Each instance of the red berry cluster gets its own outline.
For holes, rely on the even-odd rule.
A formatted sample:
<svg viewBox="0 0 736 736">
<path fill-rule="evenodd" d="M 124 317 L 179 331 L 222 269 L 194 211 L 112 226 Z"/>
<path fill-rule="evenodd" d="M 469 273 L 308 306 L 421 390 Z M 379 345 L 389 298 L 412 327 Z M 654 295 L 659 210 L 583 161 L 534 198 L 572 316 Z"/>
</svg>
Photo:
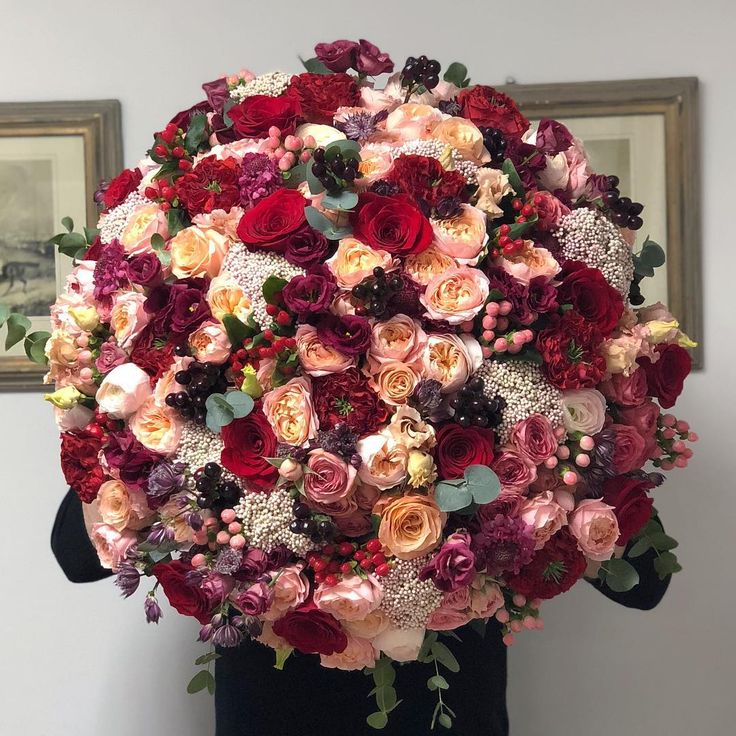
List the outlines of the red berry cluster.
<svg viewBox="0 0 736 736">
<path fill-rule="evenodd" d="M 380 577 L 387 576 L 392 568 L 383 551 L 382 544 L 377 538 L 373 538 L 361 547 L 353 542 L 345 541 L 333 544 L 324 545 L 319 553 L 313 551 L 307 555 L 307 561 L 314 574 L 315 583 L 331 586 L 337 584 L 340 575 L 347 575 L 355 573 L 373 573 Z"/>
<path fill-rule="evenodd" d="M 152 186 L 145 189 L 146 196 L 153 199 L 161 198 L 165 201 L 171 202 L 164 192 L 167 189 L 171 190 L 173 200 L 173 190 L 169 185 L 175 177 L 191 170 L 193 166 L 193 162 L 186 150 L 184 143 L 184 131 L 173 123 L 169 123 L 164 130 L 154 135 L 154 144 L 149 153 L 152 159 L 163 166 L 157 179 L 167 181 L 169 184 L 159 185 L 158 189 Z M 167 176 L 161 176 L 162 172 Z"/>
<path fill-rule="evenodd" d="M 272 317 L 275 323 L 280 327 L 288 327 L 292 325 L 293 321 L 293 316 L 287 311 L 274 304 L 268 304 L 266 307 L 267 314 Z"/>
<path fill-rule="evenodd" d="M 231 354 L 230 365 L 239 389 L 244 379 L 242 372 L 243 368 L 249 365 L 257 370 L 262 360 L 275 359 L 281 373 L 286 376 L 292 375 L 297 370 L 293 360 L 289 360 L 294 353 L 297 341 L 292 337 L 286 337 L 276 336 L 272 330 L 267 329 L 254 339 L 247 340 L 242 346 Z"/>
<path fill-rule="evenodd" d="M 121 429 L 124 424 L 123 421 L 112 417 L 101 411 L 97 408 L 94 413 L 94 417 L 84 428 L 87 433 L 98 439 L 102 439 L 110 431 L 115 431 Z"/>
</svg>

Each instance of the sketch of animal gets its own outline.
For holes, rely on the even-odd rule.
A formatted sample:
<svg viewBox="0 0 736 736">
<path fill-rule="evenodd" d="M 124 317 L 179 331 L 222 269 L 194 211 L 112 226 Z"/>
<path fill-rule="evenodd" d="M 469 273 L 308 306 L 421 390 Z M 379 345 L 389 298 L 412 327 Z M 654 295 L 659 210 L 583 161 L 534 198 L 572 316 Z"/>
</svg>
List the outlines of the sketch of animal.
<svg viewBox="0 0 736 736">
<path fill-rule="evenodd" d="M 8 282 L 8 286 L 5 292 L 6 296 L 13 288 L 16 282 L 20 282 L 23 287 L 22 289 L 24 293 L 27 288 L 26 270 L 38 268 L 40 264 L 32 262 L 9 261 L 0 265 L 0 284 Z"/>
</svg>

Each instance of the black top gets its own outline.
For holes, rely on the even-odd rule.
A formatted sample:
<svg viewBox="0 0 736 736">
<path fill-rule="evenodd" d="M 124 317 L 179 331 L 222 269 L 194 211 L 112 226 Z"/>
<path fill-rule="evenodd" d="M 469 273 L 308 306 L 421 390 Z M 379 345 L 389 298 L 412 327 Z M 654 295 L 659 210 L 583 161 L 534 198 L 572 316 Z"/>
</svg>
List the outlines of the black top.
<svg viewBox="0 0 736 736">
<path fill-rule="evenodd" d="M 274 668 L 274 651 L 254 642 L 247 642 L 237 648 L 221 650 L 222 655 L 216 662 L 216 736 L 352 736 L 358 734 L 382 733 L 386 736 L 426 736 L 430 734 L 429 723 L 437 696 L 426 688 L 426 681 L 433 672 L 426 664 L 410 663 L 397 667 L 396 691 L 403 702 L 390 714 L 388 727 L 376 733 L 365 724 L 365 717 L 375 709 L 375 704 L 367 696 L 373 681 L 359 672 L 346 672 L 322 668 L 315 656 L 292 655 L 281 672 Z M 490 621 L 484 638 L 467 626 L 458 630 L 461 642 L 448 638 L 444 640 L 460 662 L 460 673 L 446 674 L 450 685 L 446 700 L 457 714 L 451 733 L 455 736 L 508 736 L 508 719 L 506 705 L 507 656 L 497 623 Z M 109 576 L 111 572 L 101 567 L 85 531 L 81 503 L 71 490 L 61 504 L 52 533 L 51 547 L 60 565 L 71 582 L 89 582 Z M 670 580 L 660 581 L 652 566 L 654 553 L 650 551 L 629 561 L 639 572 L 640 582 L 632 591 L 617 594 L 598 581 L 592 584 L 610 599 L 627 607 L 649 610 L 658 604 L 665 592 Z"/>
</svg>

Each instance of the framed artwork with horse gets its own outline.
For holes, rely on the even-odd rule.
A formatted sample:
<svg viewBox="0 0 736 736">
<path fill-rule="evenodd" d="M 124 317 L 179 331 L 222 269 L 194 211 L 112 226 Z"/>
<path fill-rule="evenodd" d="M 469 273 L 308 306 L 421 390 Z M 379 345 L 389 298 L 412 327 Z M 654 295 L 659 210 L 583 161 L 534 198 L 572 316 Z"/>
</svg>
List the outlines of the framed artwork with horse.
<svg viewBox="0 0 736 736">
<path fill-rule="evenodd" d="M 113 176 L 123 166 L 120 105 L 117 100 L 57 102 L 0 103 L 0 302 L 31 319 L 34 330 L 49 329 L 49 309 L 65 280 L 72 261 L 60 255 L 49 239 L 62 229 L 61 218 L 68 215 L 79 225 L 94 227 L 97 217 L 94 195 L 100 181 Z M 0 358 L 0 390 L 21 390 L 42 388 L 43 370 L 26 358 L 22 347 L 18 346 L 8 355 Z"/>
</svg>

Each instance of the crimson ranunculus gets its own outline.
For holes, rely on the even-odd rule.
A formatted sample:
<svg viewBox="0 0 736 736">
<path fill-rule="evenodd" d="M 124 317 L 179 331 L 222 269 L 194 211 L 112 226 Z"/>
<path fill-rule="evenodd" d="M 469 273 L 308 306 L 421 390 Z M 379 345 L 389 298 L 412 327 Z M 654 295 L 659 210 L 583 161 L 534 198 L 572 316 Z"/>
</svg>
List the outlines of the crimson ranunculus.
<svg viewBox="0 0 736 736">
<path fill-rule="evenodd" d="M 355 223 L 354 236 L 375 249 L 385 251 L 393 255 L 404 257 L 424 251 L 432 241 L 433 233 L 430 222 L 408 196 L 387 197 L 370 192 L 362 195 Z"/>
<path fill-rule="evenodd" d="M 291 79 L 285 94 L 290 97 L 298 100 L 303 116 L 311 122 L 323 124 L 332 124 L 335 111 L 340 107 L 352 107 L 358 105 L 360 94 L 358 86 L 352 77 L 343 73 L 327 74 L 307 73 L 294 75 Z"/>
<path fill-rule="evenodd" d="M 240 203 L 240 195 L 239 180 L 241 168 L 238 162 L 232 157 L 219 160 L 214 156 L 208 156 L 201 159 L 191 171 L 178 178 L 175 183 L 175 190 L 179 199 L 191 216 L 203 213 L 210 213 L 215 209 L 229 210 L 235 205 Z"/>
<path fill-rule="evenodd" d="M 500 130 L 506 135 L 511 137 L 520 138 L 529 127 L 529 122 L 519 110 L 515 102 L 506 95 L 489 86 L 478 85 L 460 91 L 457 99 L 461 107 L 462 116 L 470 120 L 478 126 L 483 127 L 490 127 Z"/>
<path fill-rule="evenodd" d="M 436 206 L 439 201 L 446 198 L 458 198 L 465 200 L 466 181 L 458 171 L 447 171 L 437 159 L 418 155 L 403 155 L 396 158 L 390 170 L 383 179 L 397 185 L 402 191 L 408 194 L 418 201 L 427 203 L 431 207 Z"/>
<path fill-rule="evenodd" d="M 224 445 L 221 455 L 222 466 L 245 481 L 248 491 L 267 491 L 272 489 L 278 479 L 278 470 L 265 459 L 276 457 L 277 447 L 277 440 L 269 423 L 262 411 L 258 408 L 242 419 L 236 419 L 222 428 L 221 433 Z"/>
<path fill-rule="evenodd" d="M 652 514 L 653 500 L 648 494 L 655 486 L 651 481 L 629 476 L 616 476 L 605 481 L 603 485 L 603 500 L 614 507 L 614 512 L 618 522 L 620 535 L 616 544 L 624 546 L 647 523 Z"/>
<path fill-rule="evenodd" d="M 494 432 L 488 428 L 472 427 L 464 428 L 454 423 L 447 423 L 438 430 L 435 457 L 439 477 L 446 480 L 455 479 L 463 477 L 465 469 L 470 465 L 483 465 L 490 466 L 494 458 Z"/>
<path fill-rule="evenodd" d="M 307 654 L 319 654 L 330 655 L 344 651 L 348 644 L 347 636 L 337 620 L 330 614 L 317 608 L 314 604 L 310 602 L 292 611 L 288 612 L 281 618 L 275 621 L 273 625 L 274 633 L 286 640 L 289 644 L 301 652 Z"/>
<path fill-rule="evenodd" d="M 685 349 L 676 344 L 660 344 L 656 348 L 660 358 L 654 363 L 647 357 L 639 358 L 638 362 L 646 374 L 648 391 L 649 395 L 656 397 L 662 407 L 666 409 L 672 407 L 682 391 L 685 378 L 689 375 L 692 365 L 691 357 Z"/>
<path fill-rule="evenodd" d="M 370 387 L 367 378 L 355 368 L 351 368 L 341 373 L 312 378 L 313 396 L 313 405 L 320 423 L 320 430 L 332 430 L 339 424 L 345 424 L 360 436 L 378 431 L 389 416 L 389 412 L 385 404 Z"/>
<path fill-rule="evenodd" d="M 273 97 L 265 95 L 254 95 L 244 99 L 240 104 L 234 106 L 228 111 L 228 115 L 233 122 L 234 129 L 240 136 L 250 138 L 259 138 L 266 137 L 270 127 L 275 126 L 279 128 L 283 135 L 293 134 L 301 114 L 301 110 L 299 102 L 296 98 L 287 96 Z"/>
<path fill-rule="evenodd" d="M 130 193 L 136 190 L 142 179 L 142 175 L 141 170 L 137 169 L 127 169 L 122 172 L 110 182 L 103 195 L 103 199 L 105 210 L 111 209 L 122 203 Z"/>
<path fill-rule="evenodd" d="M 616 326 L 623 312 L 624 304 L 621 294 L 608 283 L 602 273 L 597 268 L 590 268 L 578 261 L 567 261 L 557 278 L 560 282 L 557 296 L 560 304 L 571 304 L 582 317 L 596 324 L 601 333 L 605 337 L 609 336 Z"/>
<path fill-rule="evenodd" d="M 518 574 L 507 577 L 506 582 L 512 590 L 529 598 L 550 599 L 570 589 L 584 574 L 586 567 L 586 559 L 579 549 L 576 540 L 567 529 L 563 528 L 554 535 L 542 548 L 535 552 L 530 563 L 522 567 Z"/>
<path fill-rule="evenodd" d="M 180 614 L 196 618 L 200 624 L 206 624 L 210 622 L 212 605 L 206 594 L 199 588 L 189 584 L 186 578 L 186 573 L 192 570 L 191 566 L 179 560 L 166 563 L 160 562 L 153 566 L 152 571 L 162 588 L 171 606 Z"/>
<path fill-rule="evenodd" d="M 61 466 L 66 482 L 84 503 L 91 503 L 96 497 L 100 486 L 104 480 L 104 475 L 98 461 L 98 455 L 102 445 L 101 438 L 96 437 L 84 430 L 79 430 L 72 432 L 61 432 Z"/>
<path fill-rule="evenodd" d="M 312 269 L 307 274 L 293 277 L 284 287 L 282 293 L 284 302 L 288 308 L 302 319 L 328 311 L 337 288 L 334 278 L 326 266 L 319 266 Z"/>
<path fill-rule="evenodd" d="M 306 224 L 305 214 L 306 200 L 298 191 L 284 188 L 278 190 L 262 200 L 242 216 L 237 228 L 237 234 L 250 251 L 262 250 L 283 253 L 288 244 L 290 237 Z"/>
</svg>

